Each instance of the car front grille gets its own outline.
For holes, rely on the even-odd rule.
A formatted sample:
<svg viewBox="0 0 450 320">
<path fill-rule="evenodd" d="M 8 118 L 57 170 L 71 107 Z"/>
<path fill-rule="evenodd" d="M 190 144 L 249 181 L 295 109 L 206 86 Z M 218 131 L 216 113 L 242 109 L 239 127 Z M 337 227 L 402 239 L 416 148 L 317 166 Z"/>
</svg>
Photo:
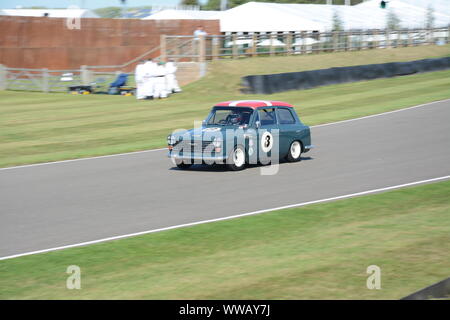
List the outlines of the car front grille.
<svg viewBox="0 0 450 320">
<path fill-rule="evenodd" d="M 203 141 L 199 140 L 197 141 L 182 141 L 176 145 L 174 146 L 174 150 L 188 152 L 194 153 L 199 151 L 204 152 L 207 147 L 213 142 L 211 141 Z M 211 147 L 209 147 L 209 151 L 211 151 L 214 149 Z"/>
</svg>

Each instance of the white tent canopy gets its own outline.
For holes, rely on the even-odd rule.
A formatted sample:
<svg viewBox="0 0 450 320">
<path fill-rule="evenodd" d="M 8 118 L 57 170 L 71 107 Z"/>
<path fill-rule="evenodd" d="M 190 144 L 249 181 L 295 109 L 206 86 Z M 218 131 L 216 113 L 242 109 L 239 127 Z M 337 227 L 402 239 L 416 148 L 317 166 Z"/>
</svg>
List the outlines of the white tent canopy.
<svg viewBox="0 0 450 320">
<path fill-rule="evenodd" d="M 310 30 L 323 30 L 324 26 L 309 19 L 299 16 L 294 13 L 287 10 L 283 10 L 283 5 L 268 3 L 249 2 L 223 12 L 219 15 L 221 32 L 260 32 Z"/>
<path fill-rule="evenodd" d="M 450 0 L 390 0 L 386 9 L 380 8 L 380 0 L 369 0 L 354 6 L 309 4 L 296 4 L 249 2 L 225 11 L 201 11 L 165 10 L 144 19 L 220 19 L 220 31 L 225 33 L 260 32 L 318 31 L 331 31 L 333 26 L 333 15 L 337 14 L 342 22 L 345 30 L 356 29 L 385 29 L 387 24 L 387 17 L 390 12 L 394 13 L 400 19 L 400 28 L 424 28 L 428 6 L 434 8 L 434 27 L 447 27 L 450 23 Z"/>
<path fill-rule="evenodd" d="M 372 29 L 370 28 L 383 29 L 386 27 L 387 17 L 390 12 L 395 14 L 399 19 L 401 28 L 425 28 L 427 11 L 429 5 L 434 11 L 433 15 L 435 19 L 434 24 L 435 27 L 447 27 L 450 23 L 450 0 L 435 0 L 431 1 L 419 0 L 390 0 L 387 5 L 386 9 L 380 9 L 380 1 L 376 0 L 370 0 L 349 8 L 346 12 L 353 12 L 359 15 L 360 19 L 352 19 L 352 16 L 345 17 L 346 28 L 353 29 Z"/>
<path fill-rule="evenodd" d="M 226 46 L 231 46 L 235 45 L 240 46 L 247 45 L 251 45 L 253 44 L 253 40 L 249 39 L 238 39 L 234 41 L 228 41 L 226 44 Z"/>
<path fill-rule="evenodd" d="M 2 9 L 0 11 L 0 15 L 13 16 L 23 16 L 38 17 L 42 17 L 46 15 L 51 18 L 99 18 L 99 16 L 90 10 L 84 9 Z"/>
<path fill-rule="evenodd" d="M 184 10 L 166 9 L 168 10 L 163 10 L 153 14 L 147 17 L 143 18 L 143 20 L 167 20 L 180 19 L 201 20 L 213 20 L 218 19 L 218 15 L 222 12 L 220 11 L 211 11 L 189 10 Z"/>
<path fill-rule="evenodd" d="M 258 43 L 257 46 L 259 46 L 263 47 L 268 46 L 278 47 L 287 46 L 283 42 L 277 39 L 265 39 Z"/>
<path fill-rule="evenodd" d="M 319 42 L 319 41 L 312 38 L 306 37 L 308 38 L 302 38 L 296 39 L 294 43 L 293 42 L 293 46 L 310 45 L 314 44 Z"/>
</svg>

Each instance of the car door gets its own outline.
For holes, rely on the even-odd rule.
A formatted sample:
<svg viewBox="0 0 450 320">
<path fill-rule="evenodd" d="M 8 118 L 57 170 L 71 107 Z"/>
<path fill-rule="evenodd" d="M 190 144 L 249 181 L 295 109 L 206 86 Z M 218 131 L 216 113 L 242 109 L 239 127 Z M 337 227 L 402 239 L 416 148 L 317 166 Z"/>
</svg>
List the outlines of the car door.
<svg viewBox="0 0 450 320">
<path fill-rule="evenodd" d="M 276 108 L 272 107 L 266 107 L 257 109 L 258 114 L 257 117 L 260 125 L 258 130 L 257 135 L 258 154 L 260 158 L 260 162 L 264 160 L 261 157 L 265 158 L 274 156 L 273 152 L 279 150 L 279 135 L 278 129 L 279 129 L 276 112 Z"/>
<path fill-rule="evenodd" d="M 280 137 L 279 136 L 280 144 L 280 155 L 285 156 L 289 150 L 290 144 L 295 140 L 296 134 L 296 130 L 298 129 L 298 125 L 296 120 L 290 108 L 279 107 L 277 110 L 277 116 L 279 125 Z"/>
</svg>

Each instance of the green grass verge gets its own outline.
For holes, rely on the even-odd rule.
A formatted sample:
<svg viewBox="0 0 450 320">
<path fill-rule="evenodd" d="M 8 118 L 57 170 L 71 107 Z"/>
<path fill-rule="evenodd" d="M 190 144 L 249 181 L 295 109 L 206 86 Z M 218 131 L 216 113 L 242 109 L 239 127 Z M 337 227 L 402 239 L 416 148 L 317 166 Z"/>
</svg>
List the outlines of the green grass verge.
<svg viewBox="0 0 450 320">
<path fill-rule="evenodd" d="M 185 87 L 183 92 L 161 101 L 137 101 L 132 97 L 89 95 L 50 94 L 7 91 L 0 92 L 0 167 L 141 150 L 165 146 L 166 135 L 176 128 L 191 128 L 194 120 L 204 119 L 213 104 L 220 101 L 238 99 L 267 99 L 287 101 L 297 106 L 297 110 L 306 124 L 311 125 L 341 120 L 383 112 L 450 97 L 450 71 L 444 71 L 401 77 L 329 86 L 308 90 L 288 92 L 270 95 L 244 95 L 239 93 L 240 77 L 244 75 L 324 68 L 338 66 L 410 60 L 449 55 L 450 50 L 448 46 L 427 46 L 386 50 L 373 50 L 304 56 L 255 58 L 232 61 L 218 61 L 211 63 L 209 74 L 203 79 Z"/>
<path fill-rule="evenodd" d="M 88 246 L 0 261 L 0 299 L 391 299 L 397 299 L 449 276 L 450 210 L 450 180 L 438 183 L 401 189 L 384 193 L 278 211 L 231 220 L 194 226 Z M 81 269 L 81 290 L 69 290 L 65 289 L 67 276 L 65 272 L 69 265 L 78 265 Z M 366 268 L 374 264 L 381 268 L 381 290 L 368 290 L 366 286 Z"/>
</svg>

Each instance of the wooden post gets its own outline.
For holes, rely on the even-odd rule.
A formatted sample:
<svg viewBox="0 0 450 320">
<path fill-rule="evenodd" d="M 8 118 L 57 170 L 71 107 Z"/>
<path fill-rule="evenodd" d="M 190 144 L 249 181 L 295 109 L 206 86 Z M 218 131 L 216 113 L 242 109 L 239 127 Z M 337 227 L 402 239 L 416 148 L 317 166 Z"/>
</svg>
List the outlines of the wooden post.
<svg viewBox="0 0 450 320">
<path fill-rule="evenodd" d="M 0 65 L 0 90 L 6 90 L 7 88 L 7 71 L 5 66 L 1 64 Z"/>
<path fill-rule="evenodd" d="M 42 69 L 42 91 L 46 93 L 50 92 L 49 91 L 49 73 L 47 68 L 43 68 L 45 69 Z"/>
<path fill-rule="evenodd" d="M 374 30 L 372 30 L 373 46 L 376 49 L 378 49 L 379 45 L 377 32 Z"/>
<path fill-rule="evenodd" d="M 219 58 L 219 40 L 217 36 L 213 36 L 212 41 L 212 59 L 215 60 Z"/>
<path fill-rule="evenodd" d="M 412 40 L 411 31 L 409 28 L 407 32 L 408 38 L 407 46 L 411 46 L 413 45 Z"/>
<path fill-rule="evenodd" d="M 361 50 L 363 50 L 367 49 L 368 45 L 367 40 L 367 32 L 362 30 L 361 33 L 361 40 L 362 38 L 361 45 Z"/>
<path fill-rule="evenodd" d="M 166 35 L 161 35 L 160 38 L 160 57 L 161 61 L 166 62 L 167 58 L 167 50 Z"/>
<path fill-rule="evenodd" d="M 362 31 L 359 31 L 358 42 L 357 50 L 360 51 L 358 50 L 362 50 L 363 43 L 362 38 Z"/>
<path fill-rule="evenodd" d="M 385 32 L 386 42 L 386 48 L 389 48 L 387 49 L 391 48 L 390 34 L 390 30 L 388 29 L 387 28 Z"/>
<path fill-rule="evenodd" d="M 257 54 L 257 48 L 256 44 L 257 40 L 257 37 L 255 33 L 253 33 L 252 36 L 252 57 L 255 57 Z"/>
<path fill-rule="evenodd" d="M 181 55 L 181 49 L 178 43 L 177 38 L 176 39 L 175 44 L 173 50 L 173 54 L 175 59 L 179 59 Z M 164 40 L 165 45 L 164 46 L 165 52 L 164 56 L 166 60 L 167 58 L 167 39 L 165 36 L 165 42 Z M 173 41 L 172 42 L 173 44 Z"/>
<path fill-rule="evenodd" d="M 198 62 L 202 63 L 203 62 L 205 61 L 205 37 L 204 35 L 200 35 L 199 38 L 198 43 L 199 41 L 199 51 Z"/>
<path fill-rule="evenodd" d="M 352 46 L 352 41 L 351 43 L 352 37 L 352 33 L 353 32 L 349 31 L 344 34 L 346 34 L 345 38 L 346 36 L 346 51 L 351 51 L 352 49 L 351 44 Z"/>
<path fill-rule="evenodd" d="M 450 25 L 448 28 L 447 43 L 447 44 L 450 43 Z"/>
<path fill-rule="evenodd" d="M 273 56 L 275 54 L 273 50 L 273 45 L 274 35 L 272 34 L 270 34 L 270 53 L 269 51 L 270 56 Z"/>
<path fill-rule="evenodd" d="M 92 81 L 92 71 L 88 69 L 86 65 L 82 65 L 80 69 L 80 73 L 81 81 L 82 85 L 89 85 Z"/>
<path fill-rule="evenodd" d="M 318 53 L 320 53 L 324 51 L 322 39 L 322 32 L 320 32 L 317 37 L 318 37 L 319 44 L 318 45 Z"/>
<path fill-rule="evenodd" d="M 306 49 L 305 40 L 307 35 L 306 31 L 302 31 L 301 34 L 301 42 L 302 44 L 300 48 L 300 52 L 301 54 L 305 53 L 306 55 Z"/>
<path fill-rule="evenodd" d="M 233 59 L 239 58 L 238 57 L 238 48 L 236 43 L 237 39 L 237 36 L 238 35 L 234 34 L 232 36 L 232 53 Z"/>
<path fill-rule="evenodd" d="M 428 28 L 428 44 L 430 45 L 434 43 L 434 32 L 432 28 Z"/>
<path fill-rule="evenodd" d="M 336 52 L 337 50 L 337 31 L 333 31 L 332 34 L 333 48 L 333 52 Z"/>
<path fill-rule="evenodd" d="M 286 34 L 284 36 L 285 41 L 284 41 L 286 45 L 286 53 L 287 55 L 291 55 L 292 53 L 292 34 L 290 33 Z"/>
</svg>

